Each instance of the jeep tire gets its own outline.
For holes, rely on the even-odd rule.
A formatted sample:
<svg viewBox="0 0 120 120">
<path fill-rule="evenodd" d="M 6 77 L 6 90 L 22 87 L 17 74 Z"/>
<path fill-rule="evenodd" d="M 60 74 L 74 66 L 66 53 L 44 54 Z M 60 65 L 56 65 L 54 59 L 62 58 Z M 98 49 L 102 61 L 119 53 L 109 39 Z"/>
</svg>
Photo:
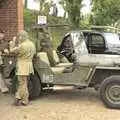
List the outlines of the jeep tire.
<svg viewBox="0 0 120 120">
<path fill-rule="evenodd" d="M 112 76 L 108 78 L 103 81 L 100 88 L 100 96 L 103 102 L 107 107 L 115 109 L 120 109 L 120 76 Z"/>
<path fill-rule="evenodd" d="M 40 95 L 42 91 L 41 84 L 39 77 L 37 74 L 33 74 L 35 75 L 30 75 L 30 80 L 28 80 L 28 87 L 30 99 L 34 99 L 38 97 L 40 96 L 38 95 Z"/>
</svg>

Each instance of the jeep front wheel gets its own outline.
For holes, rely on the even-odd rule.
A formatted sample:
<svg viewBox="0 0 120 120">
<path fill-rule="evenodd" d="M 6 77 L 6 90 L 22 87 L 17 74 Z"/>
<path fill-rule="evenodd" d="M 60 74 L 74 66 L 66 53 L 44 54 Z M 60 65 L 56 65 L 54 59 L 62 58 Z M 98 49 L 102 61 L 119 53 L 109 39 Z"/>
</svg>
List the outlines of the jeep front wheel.
<svg viewBox="0 0 120 120">
<path fill-rule="evenodd" d="M 104 80 L 102 84 L 101 83 L 100 92 L 100 96 L 102 100 L 107 107 L 116 109 L 120 109 L 120 76 L 112 76 Z"/>
</svg>

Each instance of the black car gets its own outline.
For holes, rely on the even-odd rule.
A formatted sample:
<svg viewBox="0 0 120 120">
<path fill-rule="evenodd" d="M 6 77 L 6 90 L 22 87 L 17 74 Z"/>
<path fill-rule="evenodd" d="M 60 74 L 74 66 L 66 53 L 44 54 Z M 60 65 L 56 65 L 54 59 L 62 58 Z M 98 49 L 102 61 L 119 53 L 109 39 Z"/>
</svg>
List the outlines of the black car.
<svg viewBox="0 0 120 120">
<path fill-rule="evenodd" d="M 102 54 L 120 54 L 120 38 L 118 34 L 117 33 L 103 32 L 86 31 L 85 31 L 81 31 L 83 32 L 86 43 L 89 53 Z"/>
<path fill-rule="evenodd" d="M 62 41 L 58 48 L 57 48 L 60 53 L 67 57 L 69 61 L 74 61 L 72 60 L 71 60 L 73 56 L 71 55 L 73 54 L 75 49 L 79 50 L 78 46 L 79 42 L 78 41 L 77 37 L 79 37 L 79 39 L 84 39 L 87 47 L 87 50 L 83 50 L 84 52 L 88 51 L 88 53 L 95 54 L 120 54 L 120 38 L 118 34 L 117 33 L 103 32 L 99 32 L 86 30 L 82 30 L 80 31 L 71 31 L 66 34 L 62 40 Z M 78 44 L 76 44 L 74 43 L 78 43 Z M 70 37 L 71 35 L 71 39 Z M 69 40 L 68 38 L 69 36 Z M 78 34 L 79 33 L 81 34 Z"/>
</svg>

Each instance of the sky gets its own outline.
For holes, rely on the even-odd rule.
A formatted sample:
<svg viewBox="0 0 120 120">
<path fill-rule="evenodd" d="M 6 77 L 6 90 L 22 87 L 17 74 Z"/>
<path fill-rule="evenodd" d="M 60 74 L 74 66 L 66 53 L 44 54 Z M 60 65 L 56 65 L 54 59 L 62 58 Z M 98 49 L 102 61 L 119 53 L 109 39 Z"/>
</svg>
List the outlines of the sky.
<svg viewBox="0 0 120 120">
<path fill-rule="evenodd" d="M 84 0 L 83 2 L 84 6 L 81 11 L 84 15 L 88 13 L 90 13 L 90 0 Z M 34 2 L 34 0 L 28 0 L 28 8 L 32 9 L 39 10 L 39 3 Z M 64 10 L 61 5 L 58 4 L 59 0 L 53 0 L 55 4 L 56 3 L 57 4 L 58 12 L 58 16 L 63 16 L 64 14 Z M 47 0 L 49 1 L 51 0 Z"/>
</svg>

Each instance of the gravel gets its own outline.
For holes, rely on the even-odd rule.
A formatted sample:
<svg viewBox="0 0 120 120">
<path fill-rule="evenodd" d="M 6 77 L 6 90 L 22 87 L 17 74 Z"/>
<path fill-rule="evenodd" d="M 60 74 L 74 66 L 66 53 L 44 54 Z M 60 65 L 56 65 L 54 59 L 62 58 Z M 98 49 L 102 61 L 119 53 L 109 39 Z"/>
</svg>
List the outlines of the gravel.
<svg viewBox="0 0 120 120">
<path fill-rule="evenodd" d="M 9 94 L 4 94 L 0 93 L 0 120 L 120 120 L 120 110 L 114 110 L 107 108 L 104 105 L 100 99 L 98 94 L 95 90 L 91 89 L 81 90 L 73 90 L 69 89 L 61 90 L 63 89 L 59 89 L 56 91 L 44 92 L 42 96 L 41 96 L 36 100 L 30 101 L 30 104 L 27 106 L 13 106 L 14 97 Z"/>
</svg>

